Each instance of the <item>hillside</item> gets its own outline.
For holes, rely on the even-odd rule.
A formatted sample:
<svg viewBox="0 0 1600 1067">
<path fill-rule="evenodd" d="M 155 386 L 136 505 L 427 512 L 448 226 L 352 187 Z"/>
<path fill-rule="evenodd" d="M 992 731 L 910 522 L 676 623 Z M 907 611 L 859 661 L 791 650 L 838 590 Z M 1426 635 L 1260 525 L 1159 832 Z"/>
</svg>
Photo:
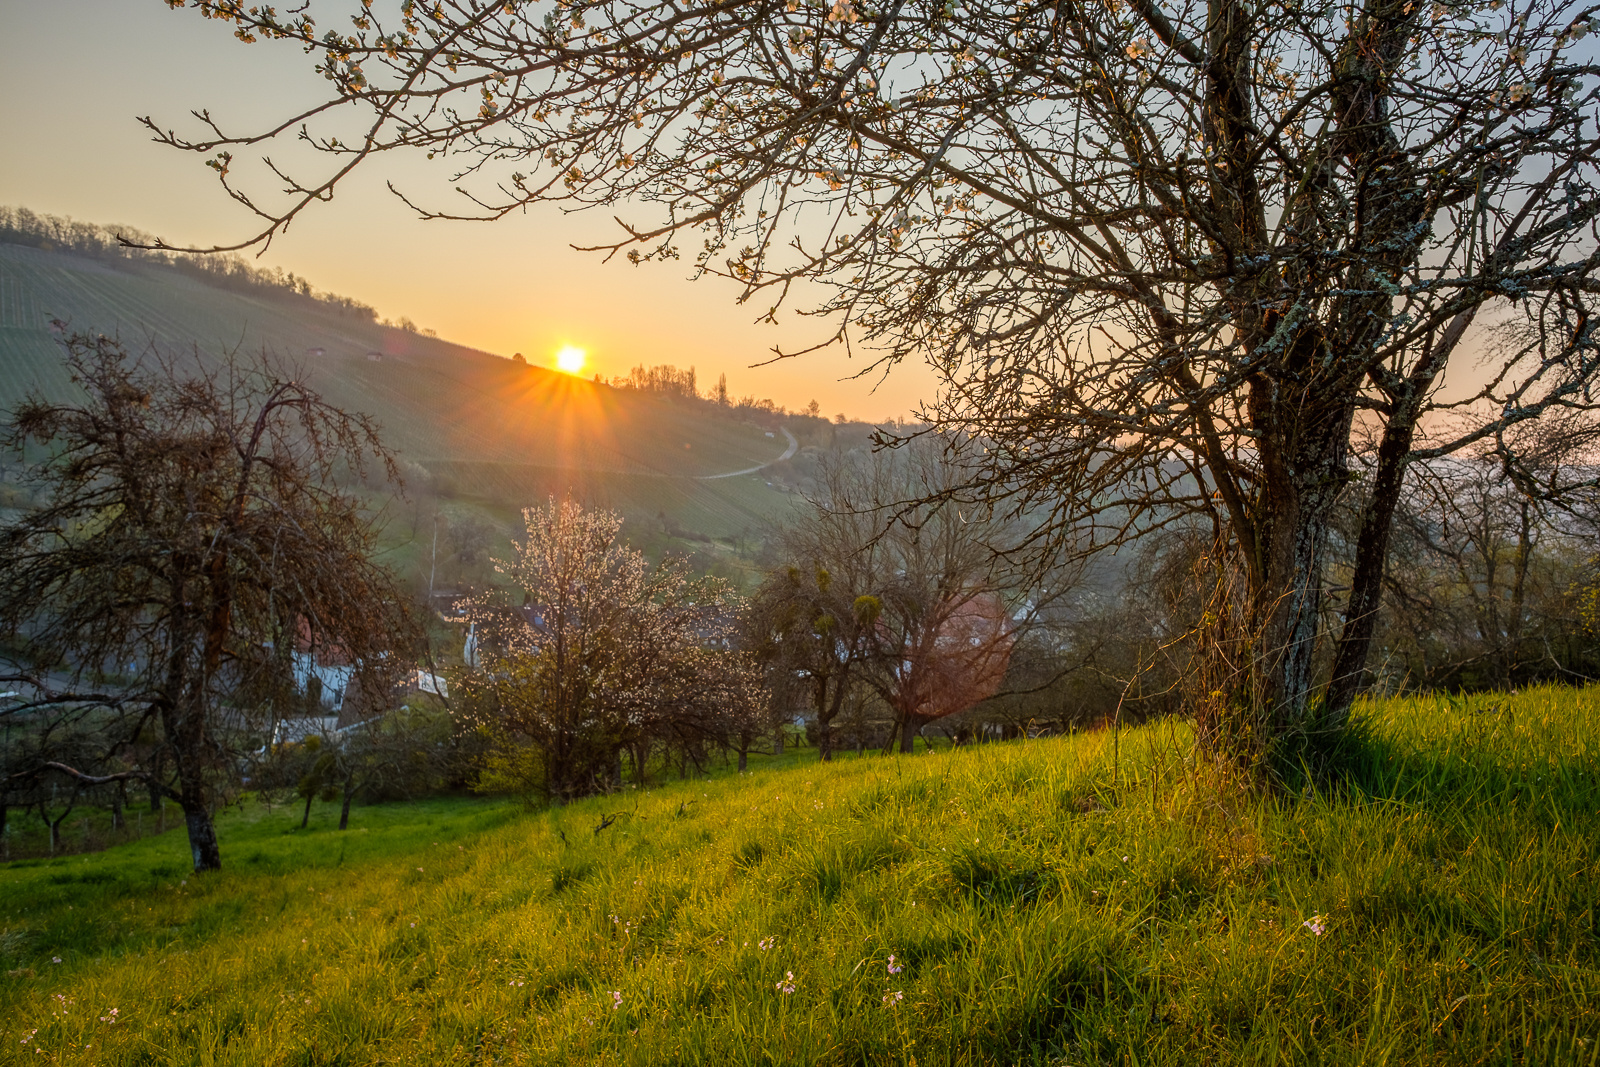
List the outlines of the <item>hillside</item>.
<svg viewBox="0 0 1600 1067">
<path fill-rule="evenodd" d="M 681 782 L 532 815 L 491 802 L 445 801 L 360 808 L 349 832 L 331 830 L 332 804 L 301 834 L 298 809 L 252 807 L 223 820 L 224 872 L 186 875 L 181 830 L 93 856 L 13 863 L 0 871 L 0 1063 L 201 1064 L 885 1064 L 1592 1063 L 1600 1052 L 1600 957 L 1595 882 L 1600 851 L 1600 796 L 1594 747 L 1600 703 L 1593 691 L 1546 689 L 1510 696 L 1393 701 L 1374 708 L 1347 787 L 1274 797 L 1238 791 L 1194 760 L 1181 724 L 818 766 L 809 750 L 747 775 Z"/>
<path fill-rule="evenodd" d="M 393 447 L 458 491 L 508 508 L 571 489 L 590 502 L 608 504 L 637 519 L 665 516 L 683 530 L 721 539 L 762 527 L 788 506 L 789 498 L 759 475 L 707 478 L 772 462 L 785 452 L 786 441 L 776 428 L 730 418 L 708 418 L 697 408 L 524 365 L 418 333 L 340 315 L 326 304 L 289 294 L 271 297 L 231 291 L 156 264 L 91 257 L 0 242 L 0 410 L 10 407 L 29 389 L 60 399 L 70 390 L 49 324 L 58 317 L 75 329 L 118 335 L 134 352 L 152 345 L 174 353 L 268 352 L 301 370 L 330 401 L 377 417 Z"/>
</svg>

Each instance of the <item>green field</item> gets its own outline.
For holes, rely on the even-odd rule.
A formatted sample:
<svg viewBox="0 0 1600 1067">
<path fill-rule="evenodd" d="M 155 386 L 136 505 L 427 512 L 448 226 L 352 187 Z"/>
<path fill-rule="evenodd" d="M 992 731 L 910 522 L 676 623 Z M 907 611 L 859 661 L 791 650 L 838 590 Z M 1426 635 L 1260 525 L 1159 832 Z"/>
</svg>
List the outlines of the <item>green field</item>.
<svg viewBox="0 0 1600 1067">
<path fill-rule="evenodd" d="M 268 353 L 303 373 L 333 403 L 377 417 L 392 448 L 431 471 L 445 473 L 461 492 L 507 508 L 571 490 L 639 520 L 665 514 L 685 530 L 723 540 L 784 515 L 793 499 L 758 476 L 705 480 L 701 476 L 745 469 L 777 459 L 786 444 L 767 427 L 729 417 L 708 417 L 705 410 L 516 363 L 428 336 L 340 316 L 325 305 L 291 296 L 269 299 L 211 286 L 169 268 L 130 261 L 105 261 L 0 242 L 0 411 L 9 408 L 31 390 L 57 400 L 73 395 L 49 323 L 59 317 L 73 329 L 117 335 L 135 353 L 151 346 L 189 359 L 196 350 L 209 362 L 225 352 Z"/>
<path fill-rule="evenodd" d="M 251 806 L 222 820 L 225 871 L 187 876 L 181 830 L 89 856 L 16 863 L 0 872 L 0 1062 L 136 1064 L 878 1064 L 1593 1063 L 1600 1048 L 1596 891 L 1600 806 L 1595 750 L 1600 704 L 1594 691 L 1548 689 L 1505 695 L 1389 701 L 1367 711 L 1368 735 L 1337 786 L 1269 796 L 1239 790 L 1193 757 L 1186 728 L 1172 721 L 1135 730 L 816 766 L 809 750 L 741 777 L 727 773 L 530 814 L 502 802 L 449 800 L 359 808 L 347 833 L 330 829 L 334 805 L 317 809 L 311 832 L 297 832 L 298 811 Z"/>
</svg>

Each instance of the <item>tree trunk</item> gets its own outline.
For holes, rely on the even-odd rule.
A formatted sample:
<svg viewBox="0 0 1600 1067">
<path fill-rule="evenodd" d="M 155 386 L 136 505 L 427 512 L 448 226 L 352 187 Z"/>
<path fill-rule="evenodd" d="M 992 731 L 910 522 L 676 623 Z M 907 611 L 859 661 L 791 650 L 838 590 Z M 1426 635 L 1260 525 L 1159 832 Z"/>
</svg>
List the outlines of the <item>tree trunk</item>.
<svg viewBox="0 0 1600 1067">
<path fill-rule="evenodd" d="M 737 769 L 739 773 L 744 773 L 747 768 L 747 763 L 748 751 L 747 746 L 739 748 L 738 753 L 738 765 Z"/>
<path fill-rule="evenodd" d="M 846 682 L 848 678 L 847 674 L 835 680 L 832 699 L 826 701 L 818 700 L 818 739 L 819 757 L 821 761 L 831 762 L 833 751 L 833 740 L 831 724 L 840 714 L 847 689 Z M 819 696 L 826 695 L 826 681 L 819 692 Z"/>
<path fill-rule="evenodd" d="M 220 850 L 210 809 L 202 806 L 194 811 L 184 804 L 186 823 L 193 861 L 193 868 L 196 873 L 221 869 Z"/>
<path fill-rule="evenodd" d="M 50 819 L 47 804 L 42 799 L 38 806 L 39 815 L 48 832 L 50 853 L 53 855 L 57 851 L 58 837 L 57 824 Z"/>
<path fill-rule="evenodd" d="M 220 851 L 212 816 L 211 792 L 205 771 L 209 746 L 206 734 L 206 696 L 203 684 L 193 679 L 184 680 L 187 670 L 181 643 L 173 654 L 168 673 L 168 691 L 179 695 L 162 710 L 163 726 L 172 754 L 178 779 L 178 802 L 185 819 L 195 873 L 221 869 Z"/>
<path fill-rule="evenodd" d="M 1280 736 L 1303 725 L 1314 686 L 1313 674 L 1327 546 L 1327 523 L 1338 494 L 1336 487 L 1319 488 L 1297 494 L 1296 504 L 1277 533 L 1267 584 L 1256 599 L 1257 611 L 1266 618 L 1262 630 L 1263 646 L 1257 651 L 1264 668 L 1264 696 L 1270 709 L 1273 734 Z"/>
<path fill-rule="evenodd" d="M 1414 423 L 1393 416 L 1380 444 L 1372 492 L 1368 498 L 1358 539 L 1344 621 L 1336 648 L 1332 675 L 1323 705 L 1328 728 L 1342 728 L 1347 722 L 1355 697 L 1365 688 L 1366 668 L 1379 611 L 1385 566 L 1395 511 L 1401 498 L 1406 462 L 1413 441 Z"/>
<path fill-rule="evenodd" d="M 1289 442 L 1287 449 L 1262 448 L 1260 521 L 1250 575 L 1251 647 L 1239 652 L 1259 674 L 1253 683 L 1260 691 L 1251 695 L 1260 720 L 1240 725 L 1247 731 L 1236 740 L 1252 748 L 1269 739 L 1283 737 L 1305 728 L 1314 688 L 1314 671 L 1329 522 L 1348 477 L 1347 450 L 1354 403 L 1314 403 L 1307 386 L 1267 380 L 1253 385 L 1250 401 L 1252 420 L 1268 439 Z M 1250 737 L 1258 728 L 1267 730 L 1267 737 Z"/>
<path fill-rule="evenodd" d="M 903 721 L 901 725 L 900 752 L 904 754 L 910 754 L 914 752 L 915 739 L 918 732 L 918 725 L 914 719 L 908 716 Z"/>
<path fill-rule="evenodd" d="M 355 791 L 355 781 L 353 773 L 348 773 L 344 782 L 341 812 L 338 827 L 340 831 L 347 830 L 352 797 Z"/>
</svg>

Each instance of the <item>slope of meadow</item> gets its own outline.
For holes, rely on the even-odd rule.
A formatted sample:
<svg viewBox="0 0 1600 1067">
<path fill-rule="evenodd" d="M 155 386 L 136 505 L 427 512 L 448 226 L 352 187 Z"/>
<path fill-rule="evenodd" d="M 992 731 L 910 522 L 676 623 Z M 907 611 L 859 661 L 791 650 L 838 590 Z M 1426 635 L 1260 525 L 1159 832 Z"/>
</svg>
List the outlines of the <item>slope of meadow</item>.
<svg viewBox="0 0 1600 1067">
<path fill-rule="evenodd" d="M 466 493 L 520 505 L 569 490 L 638 518 L 665 514 L 689 530 L 721 538 L 764 524 L 790 507 L 790 499 L 757 476 L 704 480 L 702 476 L 750 468 L 779 458 L 786 442 L 763 427 L 731 418 L 710 418 L 700 409 L 507 360 L 432 337 L 346 317 L 310 300 L 253 296 L 205 284 L 166 267 L 129 261 L 105 261 L 0 242 L 0 412 L 31 391 L 59 400 L 72 395 L 49 323 L 59 317 L 73 329 L 117 335 L 135 353 L 151 346 L 189 359 L 197 349 L 208 361 L 225 352 L 268 353 L 303 372 L 330 402 L 377 417 L 391 446 Z"/>
<path fill-rule="evenodd" d="M 807 751 L 741 776 L 675 783 L 537 814 L 478 800 L 358 808 L 351 831 L 294 831 L 298 813 L 254 807 L 223 821 L 225 872 L 187 878 L 177 832 L 92 856 L 12 865 L 0 872 L 0 1062 L 136 1064 L 714 1064 L 1591 1063 L 1600 1049 L 1595 895 L 1600 813 L 1594 745 L 1600 713 L 1594 692 L 1548 689 L 1509 696 L 1389 701 L 1370 710 L 1371 734 L 1341 789 L 1268 798 L 1238 791 L 1192 759 L 1186 730 L 1172 722 L 1130 731 L 816 766 Z"/>
</svg>

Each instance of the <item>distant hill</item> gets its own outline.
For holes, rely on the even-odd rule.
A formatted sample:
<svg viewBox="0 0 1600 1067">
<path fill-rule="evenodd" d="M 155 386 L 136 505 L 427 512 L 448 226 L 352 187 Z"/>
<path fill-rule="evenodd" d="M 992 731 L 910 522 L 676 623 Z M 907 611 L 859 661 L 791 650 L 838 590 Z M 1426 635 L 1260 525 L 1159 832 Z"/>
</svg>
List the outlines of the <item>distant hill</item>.
<svg viewBox="0 0 1600 1067">
<path fill-rule="evenodd" d="M 299 368 L 330 402 L 377 417 L 391 445 L 453 492 L 512 507 L 571 490 L 591 502 L 609 504 L 635 520 L 663 518 L 671 529 L 710 538 L 730 538 L 759 530 L 786 511 L 794 499 L 760 473 L 708 478 L 771 463 L 784 454 L 788 443 L 776 423 L 765 426 L 727 414 L 709 417 L 705 407 L 586 381 L 371 320 L 371 310 L 283 289 L 238 287 L 160 262 L 49 249 L 0 241 L 0 409 L 8 409 L 30 390 L 64 400 L 72 391 L 50 323 L 59 318 L 74 328 L 118 336 L 132 352 L 151 347 L 214 361 L 222 352 L 268 353 Z"/>
</svg>

